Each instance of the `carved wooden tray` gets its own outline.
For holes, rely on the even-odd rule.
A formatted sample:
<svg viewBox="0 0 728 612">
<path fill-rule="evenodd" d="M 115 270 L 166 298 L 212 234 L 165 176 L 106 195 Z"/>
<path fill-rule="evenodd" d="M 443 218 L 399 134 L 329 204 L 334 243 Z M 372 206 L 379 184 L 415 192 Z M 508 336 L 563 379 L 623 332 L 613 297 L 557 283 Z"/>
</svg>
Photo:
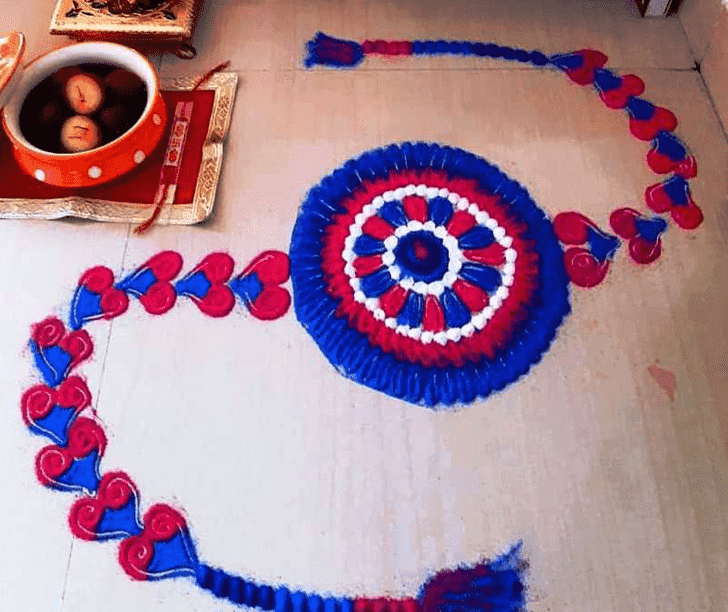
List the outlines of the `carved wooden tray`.
<svg viewBox="0 0 728 612">
<path fill-rule="evenodd" d="M 202 6 L 203 0 L 164 0 L 154 8 L 127 15 L 114 13 L 120 0 L 58 0 L 51 22 L 50 30 L 51 34 L 63 34 L 79 38 L 100 38 L 112 40 L 188 41 L 191 39 L 196 17 Z"/>
</svg>

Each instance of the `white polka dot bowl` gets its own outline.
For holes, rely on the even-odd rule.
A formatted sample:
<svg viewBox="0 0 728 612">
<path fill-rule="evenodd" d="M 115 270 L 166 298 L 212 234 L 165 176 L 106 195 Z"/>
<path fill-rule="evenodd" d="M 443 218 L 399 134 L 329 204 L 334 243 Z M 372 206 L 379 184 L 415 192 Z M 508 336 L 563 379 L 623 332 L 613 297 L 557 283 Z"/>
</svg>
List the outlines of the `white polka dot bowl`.
<svg viewBox="0 0 728 612">
<path fill-rule="evenodd" d="M 38 57 L 25 67 L 13 92 L 2 111 L 2 125 L 12 144 L 14 156 L 23 170 L 40 181 L 53 186 L 73 188 L 89 187 L 116 179 L 139 166 L 158 145 L 163 136 L 167 122 L 167 109 L 160 92 L 159 78 L 155 69 L 145 57 L 133 49 L 116 43 L 102 42 L 86 42 L 67 46 Z M 146 85 L 147 99 L 142 115 L 129 130 L 114 140 L 91 150 L 75 153 L 54 153 L 42 150 L 31 144 L 22 134 L 19 123 L 20 111 L 29 92 L 46 77 L 63 68 L 85 63 L 101 63 L 125 69 L 138 75 Z"/>
</svg>

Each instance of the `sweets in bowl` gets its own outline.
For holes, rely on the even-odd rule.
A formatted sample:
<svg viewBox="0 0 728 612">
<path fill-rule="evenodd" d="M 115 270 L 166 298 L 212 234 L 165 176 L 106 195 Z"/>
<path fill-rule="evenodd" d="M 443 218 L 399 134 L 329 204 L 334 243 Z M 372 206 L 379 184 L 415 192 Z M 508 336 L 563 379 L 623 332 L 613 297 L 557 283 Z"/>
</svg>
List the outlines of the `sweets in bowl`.
<svg viewBox="0 0 728 612">
<path fill-rule="evenodd" d="M 112 142 L 130 130 L 143 114 L 148 95 L 147 88 L 139 76 L 125 69 L 106 64 L 84 64 L 68 69 L 61 69 L 46 77 L 29 92 L 20 110 L 20 131 L 29 143 L 41 150 L 53 153 L 75 153 L 90 150 Z"/>
</svg>

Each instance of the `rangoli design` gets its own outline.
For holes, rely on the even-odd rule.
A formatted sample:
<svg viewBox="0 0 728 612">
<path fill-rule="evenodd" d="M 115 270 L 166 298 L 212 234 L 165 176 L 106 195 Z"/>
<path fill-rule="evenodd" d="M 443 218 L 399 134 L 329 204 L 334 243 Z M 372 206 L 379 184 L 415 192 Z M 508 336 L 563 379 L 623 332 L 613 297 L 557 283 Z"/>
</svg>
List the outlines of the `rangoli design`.
<svg viewBox="0 0 728 612">
<path fill-rule="evenodd" d="M 96 417 L 90 390 L 76 369 L 93 354 L 93 341 L 86 327 L 95 320 L 111 320 L 127 312 L 132 297 L 151 315 L 161 315 L 171 310 L 181 296 L 191 299 L 203 314 L 219 318 L 229 315 L 239 301 L 256 319 L 269 320 L 283 316 L 290 306 L 290 294 L 282 285 L 289 279 L 289 260 L 285 252 L 269 251 L 260 254 L 240 274 L 233 276 L 235 261 L 227 253 L 213 253 L 176 281 L 184 263 L 177 252 L 163 251 L 117 282 L 112 271 L 102 265 L 88 270 L 81 277 L 70 304 L 69 328 L 55 316 L 34 325 L 29 345 L 42 382 L 26 390 L 21 399 L 21 414 L 30 431 L 52 442 L 37 453 L 35 470 L 39 482 L 50 488 L 79 494 L 70 510 L 68 520 L 72 534 L 86 541 L 120 540 L 117 557 L 122 568 L 132 579 L 144 581 L 186 576 L 216 596 L 249 607 L 286 612 L 455 612 L 469 602 L 495 611 L 520 610 L 524 605 L 523 563 L 519 543 L 493 560 L 440 572 L 424 584 L 418 597 L 398 599 L 338 596 L 303 592 L 280 585 L 266 585 L 203 563 L 197 556 L 195 542 L 182 512 L 162 502 L 151 505 L 140 519 L 141 494 L 130 476 L 121 470 L 100 471 L 108 439 L 101 424 Z"/>
<path fill-rule="evenodd" d="M 526 606 L 520 543 L 493 560 L 441 572 L 425 583 L 417 596 L 405 599 L 330 596 L 259 583 L 200 562 L 187 521 L 179 510 L 160 503 L 149 506 L 140 520 L 141 496 L 131 477 L 121 470 L 100 471 L 108 439 L 92 407 L 92 396 L 77 368 L 93 353 L 93 341 L 86 328 L 95 320 L 109 320 L 124 314 L 133 298 L 151 315 L 167 314 L 181 297 L 191 299 L 205 316 L 226 317 L 240 304 L 261 321 L 284 316 L 292 302 L 285 285 L 291 277 L 296 315 L 327 358 L 341 373 L 360 383 L 406 401 L 432 406 L 466 403 L 500 390 L 527 372 L 544 354 L 569 310 L 569 283 L 590 288 L 603 281 L 623 239 L 633 262 L 648 265 L 660 256 L 668 219 L 624 207 L 610 215 L 611 235 L 578 211 L 565 211 L 551 220 L 522 187 L 484 159 L 463 150 L 438 144 L 404 143 L 373 150 L 345 163 L 307 194 L 293 231 L 289 254 L 266 250 L 235 276 L 235 262 L 228 253 L 212 253 L 181 277 L 182 256 L 165 250 L 119 280 L 110 269 L 99 265 L 83 273 L 71 301 L 68 326 L 53 316 L 33 326 L 29 347 L 43 382 L 28 389 L 21 399 L 22 418 L 32 432 L 51 440 L 36 456 L 38 481 L 51 488 L 79 493 L 68 514 L 72 533 L 82 540 L 120 540 L 119 563 L 129 576 L 140 581 L 186 576 L 213 594 L 238 604 L 279 612 L 430 612 L 521 611 Z M 673 132 L 677 124 L 674 114 L 641 98 L 645 85 L 634 75 L 619 76 L 604 68 L 607 56 L 589 49 L 557 56 L 483 43 L 435 41 L 344 41 L 320 34 L 309 44 L 306 65 L 354 66 L 371 54 L 392 55 L 454 54 L 496 57 L 560 69 L 579 85 L 593 85 L 608 109 L 625 109 L 633 136 L 652 143 L 646 162 L 654 172 L 672 176 L 646 189 L 645 203 L 653 212 L 664 213 L 682 229 L 695 229 L 704 217 L 690 195 L 688 180 L 697 175 L 696 160 Z"/>
</svg>

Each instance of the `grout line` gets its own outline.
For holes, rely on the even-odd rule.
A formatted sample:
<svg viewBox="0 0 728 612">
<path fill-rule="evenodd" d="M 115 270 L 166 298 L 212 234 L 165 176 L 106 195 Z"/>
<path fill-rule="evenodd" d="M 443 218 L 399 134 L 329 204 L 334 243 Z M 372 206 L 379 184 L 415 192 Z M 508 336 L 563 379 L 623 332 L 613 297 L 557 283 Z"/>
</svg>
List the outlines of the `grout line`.
<svg viewBox="0 0 728 612">
<path fill-rule="evenodd" d="M 696 71 L 698 74 L 699 80 L 702 86 L 710 104 L 726 142 L 728 142 L 728 128 L 724 123 L 719 113 L 711 93 L 710 89 L 700 68 L 700 64 L 698 62 Z"/>
<path fill-rule="evenodd" d="M 65 572 L 63 586 L 60 603 L 59 612 L 62 612 L 63 608 L 64 608 L 66 592 L 68 584 L 68 580 L 70 575 L 70 571 L 71 559 L 73 551 L 74 545 L 74 538 L 72 537 L 71 539 L 69 552 L 68 556 L 68 560 Z"/>
<path fill-rule="evenodd" d="M 712 44 L 713 39 L 712 35 L 707 47 L 702 55 L 702 59 L 698 60 L 687 33 L 681 20 L 677 19 L 679 23 L 692 54 L 695 61 L 695 66 L 691 69 L 698 73 L 699 80 L 707 97 L 726 142 L 728 142 L 728 126 L 725 125 L 719 113 L 709 87 L 701 70 L 702 64 Z"/>
<path fill-rule="evenodd" d="M 96 396 L 96 399 L 94 409 L 94 413 L 98 414 L 105 370 L 108 356 L 114 323 L 114 318 L 110 322 L 109 329 L 107 335 L 106 344 Z M 129 244 L 132 227 L 132 224 L 128 224 L 127 234 L 121 259 L 121 271 L 123 269 Z"/>
</svg>

